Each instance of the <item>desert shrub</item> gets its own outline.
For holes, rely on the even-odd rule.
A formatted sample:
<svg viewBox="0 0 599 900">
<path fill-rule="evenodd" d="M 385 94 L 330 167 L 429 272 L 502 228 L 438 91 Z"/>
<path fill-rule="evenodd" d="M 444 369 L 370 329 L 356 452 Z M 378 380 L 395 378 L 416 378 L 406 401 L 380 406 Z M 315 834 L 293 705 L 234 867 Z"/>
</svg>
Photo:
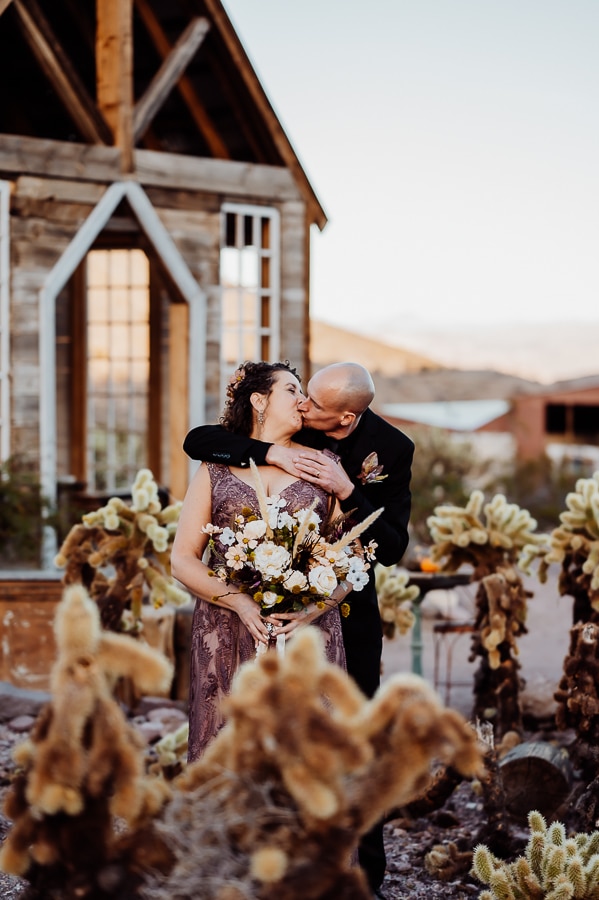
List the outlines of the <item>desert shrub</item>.
<svg viewBox="0 0 599 900">
<path fill-rule="evenodd" d="M 13 568 L 17 566 L 31 567 L 40 566 L 42 535 L 44 522 L 51 524 L 49 514 L 51 510 L 50 504 L 43 496 L 37 472 L 22 457 L 15 455 L 0 466 L 0 567 Z"/>
</svg>

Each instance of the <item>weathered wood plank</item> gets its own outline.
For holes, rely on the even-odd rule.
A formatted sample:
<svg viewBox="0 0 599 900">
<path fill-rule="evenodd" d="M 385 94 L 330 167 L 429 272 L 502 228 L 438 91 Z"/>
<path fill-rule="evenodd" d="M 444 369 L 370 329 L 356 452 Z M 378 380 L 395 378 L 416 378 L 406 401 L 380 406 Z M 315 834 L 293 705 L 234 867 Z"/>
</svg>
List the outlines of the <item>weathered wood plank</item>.
<svg viewBox="0 0 599 900">
<path fill-rule="evenodd" d="M 0 136 L 0 171 L 9 175 L 29 174 L 33 175 L 63 177 L 68 173 L 68 180 L 79 180 L 100 182 L 105 184 L 120 179 L 120 152 L 118 148 L 59 141 L 4 134 Z"/>
<path fill-rule="evenodd" d="M 52 625 L 57 605 L 61 598 L 63 589 L 60 580 L 0 580 L 0 642 L 4 649 L 1 660 L 0 678 L 19 687 L 47 689 L 49 685 L 49 674 L 56 652 Z"/>
<path fill-rule="evenodd" d="M 96 37 L 96 47 L 97 95 L 99 108 L 109 125 L 116 145 L 121 151 L 120 163 L 123 173 L 130 173 L 133 169 L 133 19 L 132 0 L 104 0 L 96 3 L 97 28 Z"/>
<path fill-rule="evenodd" d="M 137 150 L 135 154 L 136 168 L 140 183 L 180 189 L 204 189 L 246 198 L 266 199 L 274 202 L 300 198 L 299 191 L 289 171 L 284 168 L 223 160 L 209 160 L 174 154 L 157 153 L 153 151 Z"/>
<path fill-rule="evenodd" d="M 26 40 L 46 75 L 51 82 L 64 105 L 85 138 L 96 143 L 108 143 L 111 138 L 110 131 L 58 40 L 52 30 L 41 9 L 34 0 L 28 0 L 27 6 L 20 0 L 14 0 L 13 6 L 17 12 L 20 26 Z"/>
<path fill-rule="evenodd" d="M 205 191 L 227 195 L 228 199 L 241 198 L 277 202 L 301 199 L 301 194 L 289 171 L 284 168 L 223 160 L 214 160 L 138 149 L 134 154 L 137 178 L 142 185 L 171 189 L 178 191 Z M 4 177 L 16 174 L 46 176 L 59 178 L 68 173 L 69 179 L 105 183 L 124 180 L 120 168 L 120 152 L 117 148 L 95 146 L 10 135 L 0 135 L 0 172 Z"/>
<path fill-rule="evenodd" d="M 187 76 L 183 75 L 177 83 L 177 88 L 188 108 L 192 118 L 205 140 L 213 156 L 217 158 L 229 159 L 230 155 L 228 149 L 218 133 L 209 115 Z M 147 0 L 135 0 L 135 5 L 154 44 L 161 57 L 165 58 L 170 52 L 171 44 L 163 29 L 159 20 Z"/>
<path fill-rule="evenodd" d="M 55 201 L 95 205 L 104 193 L 105 187 L 92 182 L 51 178 L 44 178 L 25 175 L 16 179 L 14 192 L 12 196 L 13 203 L 16 198 L 30 198 L 39 201 Z"/>
<path fill-rule="evenodd" d="M 145 133 L 159 110 L 162 106 L 198 49 L 210 27 L 208 19 L 198 17 L 192 20 L 168 55 L 164 58 L 163 63 L 144 94 L 137 103 L 134 110 L 133 127 L 134 143 L 138 142 Z"/>
<path fill-rule="evenodd" d="M 189 331 L 189 309 L 187 304 L 171 303 L 169 307 L 169 343 L 171 347 L 168 381 L 169 434 L 170 490 L 173 497 L 180 500 L 184 498 L 188 483 L 186 458 L 181 451 L 183 441 L 188 428 L 188 401 Z"/>
</svg>

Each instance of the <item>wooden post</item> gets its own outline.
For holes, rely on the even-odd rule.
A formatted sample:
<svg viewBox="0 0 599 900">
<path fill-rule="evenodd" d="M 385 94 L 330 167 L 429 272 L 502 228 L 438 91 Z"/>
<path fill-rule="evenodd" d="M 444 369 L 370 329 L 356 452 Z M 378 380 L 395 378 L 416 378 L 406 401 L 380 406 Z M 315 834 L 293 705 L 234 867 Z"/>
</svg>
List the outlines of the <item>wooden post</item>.
<svg viewBox="0 0 599 900">
<path fill-rule="evenodd" d="M 98 105 L 112 131 L 115 145 L 121 150 L 121 169 L 123 173 L 133 172 L 133 69 L 132 0 L 96 0 L 97 28 L 96 39 L 97 93 Z"/>
</svg>

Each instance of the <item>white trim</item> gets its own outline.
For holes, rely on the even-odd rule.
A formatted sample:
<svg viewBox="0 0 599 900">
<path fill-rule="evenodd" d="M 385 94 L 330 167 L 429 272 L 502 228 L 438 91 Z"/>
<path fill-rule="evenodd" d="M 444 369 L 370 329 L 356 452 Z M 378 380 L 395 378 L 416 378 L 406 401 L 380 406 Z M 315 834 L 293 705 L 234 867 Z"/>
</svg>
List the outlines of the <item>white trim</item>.
<svg viewBox="0 0 599 900">
<path fill-rule="evenodd" d="M 10 299 L 10 246 L 9 239 L 10 217 L 10 183 L 6 181 L 0 181 L 0 463 L 5 462 L 10 454 Z"/>
<path fill-rule="evenodd" d="M 56 493 L 56 388 L 54 375 L 55 369 L 55 312 L 56 298 L 105 226 L 122 199 L 127 199 L 141 226 L 182 297 L 189 305 L 196 329 L 204 327 L 206 316 L 206 296 L 194 278 L 144 191 L 135 181 L 113 183 L 107 190 L 47 277 L 39 296 L 40 332 L 40 477 L 44 494 L 53 501 Z M 199 384 L 203 387 L 194 397 L 193 421 L 205 420 L 205 406 L 203 392 L 206 371 L 205 356 L 205 332 L 195 336 L 189 371 L 190 385 Z"/>
</svg>

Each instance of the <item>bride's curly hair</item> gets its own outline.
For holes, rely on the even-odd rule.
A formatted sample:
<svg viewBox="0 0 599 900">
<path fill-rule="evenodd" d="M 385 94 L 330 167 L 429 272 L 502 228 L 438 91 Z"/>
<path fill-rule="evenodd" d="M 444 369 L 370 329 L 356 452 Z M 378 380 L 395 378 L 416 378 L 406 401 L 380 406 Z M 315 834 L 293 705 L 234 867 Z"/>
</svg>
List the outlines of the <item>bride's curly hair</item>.
<svg viewBox="0 0 599 900">
<path fill-rule="evenodd" d="M 240 365 L 232 377 L 227 388 L 227 401 L 220 421 L 224 428 L 232 432 L 246 436 L 250 435 L 254 425 L 253 408 L 250 399 L 251 395 L 256 392 L 268 396 L 271 391 L 275 376 L 278 371 L 288 371 L 301 382 L 300 377 L 294 367 L 287 361 L 272 363 L 262 361 L 258 362 L 246 361 Z"/>
</svg>

